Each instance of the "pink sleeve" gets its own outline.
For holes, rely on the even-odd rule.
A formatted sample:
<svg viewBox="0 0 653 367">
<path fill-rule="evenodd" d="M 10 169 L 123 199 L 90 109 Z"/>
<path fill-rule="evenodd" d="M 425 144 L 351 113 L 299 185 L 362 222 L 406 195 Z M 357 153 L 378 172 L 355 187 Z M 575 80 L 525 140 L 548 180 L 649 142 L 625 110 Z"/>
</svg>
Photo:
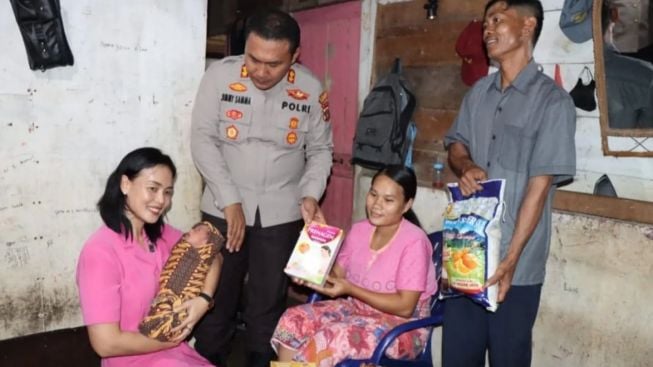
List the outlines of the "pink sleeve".
<svg viewBox="0 0 653 367">
<path fill-rule="evenodd" d="M 356 248 L 356 243 L 360 241 L 364 238 L 366 233 L 365 226 L 366 221 L 361 221 L 353 224 L 350 230 L 346 235 L 336 260 L 337 264 L 344 269 L 347 269 L 352 255 Z"/>
<path fill-rule="evenodd" d="M 396 289 L 400 290 L 425 291 L 427 286 L 427 279 L 429 267 L 431 261 L 429 248 L 430 244 L 427 237 L 422 238 L 418 238 L 405 247 L 401 257 L 397 274 L 396 285 Z"/>
<path fill-rule="evenodd" d="M 341 268 L 346 269 L 352 252 L 351 239 L 351 235 L 346 235 L 344 239 L 337 257 L 336 262 Z"/>
<path fill-rule="evenodd" d="M 120 288 L 121 284 L 120 265 L 116 256 L 109 247 L 100 246 L 96 243 L 87 243 L 83 249 L 78 262 L 76 279 L 79 291 L 80 301 L 83 319 L 86 325 L 102 323 L 120 322 Z"/>
</svg>

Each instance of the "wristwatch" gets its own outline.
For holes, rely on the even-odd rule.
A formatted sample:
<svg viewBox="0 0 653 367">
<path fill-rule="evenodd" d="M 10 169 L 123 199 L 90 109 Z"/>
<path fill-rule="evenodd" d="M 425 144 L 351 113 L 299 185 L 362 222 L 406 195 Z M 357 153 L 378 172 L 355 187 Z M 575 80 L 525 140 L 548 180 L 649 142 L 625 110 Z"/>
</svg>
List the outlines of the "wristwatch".
<svg viewBox="0 0 653 367">
<path fill-rule="evenodd" d="M 210 296 L 207 294 L 203 292 L 198 293 L 198 297 L 200 297 L 207 301 L 209 310 L 210 309 L 213 308 L 214 304 L 214 299 Z"/>
</svg>

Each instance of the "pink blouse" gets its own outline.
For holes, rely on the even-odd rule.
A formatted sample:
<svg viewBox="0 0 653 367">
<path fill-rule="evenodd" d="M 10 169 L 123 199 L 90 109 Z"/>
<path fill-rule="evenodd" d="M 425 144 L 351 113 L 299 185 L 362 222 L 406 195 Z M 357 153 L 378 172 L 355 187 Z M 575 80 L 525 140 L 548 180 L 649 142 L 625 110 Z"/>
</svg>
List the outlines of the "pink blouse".
<svg viewBox="0 0 653 367">
<path fill-rule="evenodd" d="M 425 232 L 407 220 L 402 219 L 400 226 L 392 240 L 380 250 L 372 250 L 370 246 L 371 240 L 375 227 L 366 220 L 355 223 L 346 237 L 336 262 L 345 270 L 347 279 L 358 286 L 380 293 L 393 293 L 398 290 L 421 291 L 420 300 L 427 299 L 433 295 L 437 289 L 434 266 L 432 262 L 432 246 Z"/>
<path fill-rule="evenodd" d="M 106 226 L 102 226 L 88 239 L 83 248 L 78 262 L 76 279 L 78 287 L 83 318 L 86 325 L 106 323 L 119 323 L 120 330 L 138 332 L 138 324 L 147 313 L 150 303 L 157 293 L 159 276 L 173 246 L 181 238 L 181 231 L 165 224 L 161 237 L 157 242 L 153 252 L 140 246 L 131 239 L 127 241 L 123 235 L 114 232 Z M 154 367 L 212 366 L 184 341 L 176 347 L 148 354 L 103 358 L 102 367 L 148 366 Z"/>
</svg>

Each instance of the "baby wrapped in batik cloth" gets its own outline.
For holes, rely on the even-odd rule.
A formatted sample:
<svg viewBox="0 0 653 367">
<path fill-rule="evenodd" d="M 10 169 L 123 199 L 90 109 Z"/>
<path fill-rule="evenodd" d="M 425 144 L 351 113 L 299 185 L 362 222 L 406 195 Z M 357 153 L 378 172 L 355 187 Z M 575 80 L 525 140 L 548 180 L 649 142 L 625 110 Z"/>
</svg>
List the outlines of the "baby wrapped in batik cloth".
<svg viewBox="0 0 653 367">
<path fill-rule="evenodd" d="M 174 308 L 179 306 L 188 300 L 196 297 L 200 294 L 210 267 L 215 257 L 220 252 L 225 240 L 218 230 L 207 221 L 198 223 L 173 246 L 170 256 L 166 262 L 159 279 L 159 290 L 150 307 L 148 314 L 139 325 L 139 331 L 144 335 L 160 341 L 168 341 L 175 338 L 182 330 L 171 334 L 171 330 L 177 326 L 188 316 L 185 310 L 175 312 Z"/>
</svg>

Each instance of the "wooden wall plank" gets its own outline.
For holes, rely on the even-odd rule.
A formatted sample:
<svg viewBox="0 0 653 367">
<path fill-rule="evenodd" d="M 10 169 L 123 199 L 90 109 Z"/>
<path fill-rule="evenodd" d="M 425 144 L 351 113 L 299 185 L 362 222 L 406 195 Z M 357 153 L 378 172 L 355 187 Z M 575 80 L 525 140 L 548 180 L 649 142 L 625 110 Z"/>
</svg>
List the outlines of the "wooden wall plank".
<svg viewBox="0 0 653 367">
<path fill-rule="evenodd" d="M 460 64 L 429 67 L 404 67 L 404 76 L 417 97 L 419 107 L 424 108 L 452 110 L 457 111 L 464 96 L 469 88 L 462 81 L 460 75 Z"/>
<path fill-rule="evenodd" d="M 423 108 L 417 108 L 413 117 L 418 129 L 418 133 L 414 145 L 415 149 L 423 149 L 444 151 L 443 141 L 443 137 L 453 122 L 457 114 L 457 110 L 447 110 Z"/>
<path fill-rule="evenodd" d="M 426 2 L 425 0 L 417 0 L 413 1 L 388 4 L 379 6 L 377 13 L 377 31 L 395 27 L 412 26 L 410 25 L 421 26 L 425 24 L 443 22 L 453 19 L 458 20 L 469 20 L 482 18 L 484 7 L 487 0 L 440 0 L 438 9 L 437 18 L 433 20 L 426 19 L 426 11 L 423 7 Z"/>
<path fill-rule="evenodd" d="M 457 21 L 444 23 L 434 23 L 428 27 L 418 28 L 395 28 L 376 38 L 375 53 L 378 67 L 385 67 L 391 64 L 395 57 L 400 57 L 405 65 L 418 66 L 427 66 L 445 64 L 459 63 L 461 59 L 455 52 L 455 44 L 458 37 L 469 21 Z"/>
<path fill-rule="evenodd" d="M 642 223 L 653 224 L 653 203 L 641 201 L 601 196 L 561 190 L 557 190 L 554 197 L 553 206 L 557 210 L 579 213 Z"/>
</svg>

